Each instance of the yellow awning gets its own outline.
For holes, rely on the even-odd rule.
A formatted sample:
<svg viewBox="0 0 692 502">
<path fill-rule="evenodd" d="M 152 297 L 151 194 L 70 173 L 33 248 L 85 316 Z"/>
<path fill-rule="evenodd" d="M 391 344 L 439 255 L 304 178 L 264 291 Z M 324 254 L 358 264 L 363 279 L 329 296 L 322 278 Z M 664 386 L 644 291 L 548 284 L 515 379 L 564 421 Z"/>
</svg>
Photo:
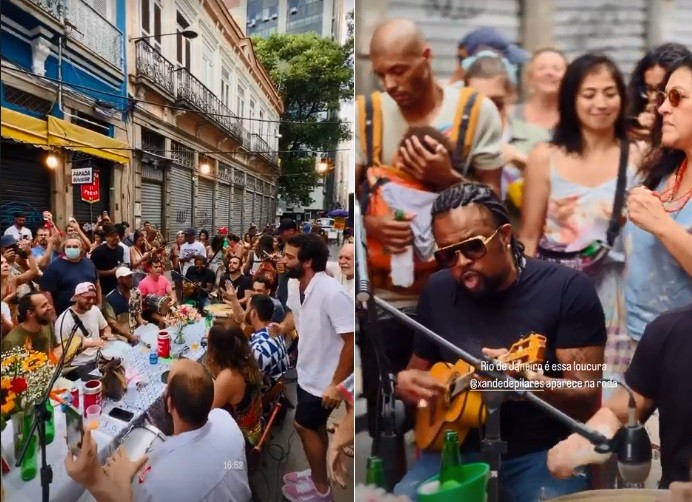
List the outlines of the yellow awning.
<svg viewBox="0 0 692 502">
<path fill-rule="evenodd" d="M 47 135 L 47 125 L 45 120 L 35 118 L 2 106 L 1 111 L 1 136 L 20 142 L 33 144 L 37 146 L 48 146 Z"/>
<path fill-rule="evenodd" d="M 98 157 L 124 164 L 129 162 L 129 145 L 126 143 L 54 117 L 49 115 L 47 123 L 47 134 L 48 144 L 62 147 L 83 152 Z"/>
</svg>

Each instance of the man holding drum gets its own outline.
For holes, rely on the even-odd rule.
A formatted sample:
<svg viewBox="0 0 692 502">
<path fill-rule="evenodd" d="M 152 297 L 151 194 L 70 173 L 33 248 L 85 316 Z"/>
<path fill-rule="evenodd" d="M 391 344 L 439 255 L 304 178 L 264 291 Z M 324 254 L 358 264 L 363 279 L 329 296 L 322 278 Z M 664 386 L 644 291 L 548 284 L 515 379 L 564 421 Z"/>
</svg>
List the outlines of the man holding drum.
<svg viewBox="0 0 692 502">
<path fill-rule="evenodd" d="M 162 329 L 166 327 L 164 317 L 167 313 L 161 310 L 177 303 L 177 296 L 169 281 L 163 274 L 164 268 L 159 258 L 154 258 L 149 262 L 150 270 L 149 274 L 140 283 L 138 287 L 144 302 L 143 319 L 154 322 Z M 163 301 L 167 299 L 171 301 Z"/>
</svg>

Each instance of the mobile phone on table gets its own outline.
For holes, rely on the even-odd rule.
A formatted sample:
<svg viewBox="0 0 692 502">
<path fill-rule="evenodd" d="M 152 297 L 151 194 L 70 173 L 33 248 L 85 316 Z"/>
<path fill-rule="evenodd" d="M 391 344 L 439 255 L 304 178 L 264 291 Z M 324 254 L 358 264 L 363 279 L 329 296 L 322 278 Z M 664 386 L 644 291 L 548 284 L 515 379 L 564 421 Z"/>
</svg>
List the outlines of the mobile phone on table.
<svg viewBox="0 0 692 502">
<path fill-rule="evenodd" d="M 75 457 L 81 452 L 84 430 L 83 416 L 76 408 L 70 405 L 65 405 L 66 426 L 67 432 L 67 441 L 68 449 Z"/>
<path fill-rule="evenodd" d="M 109 416 L 126 422 L 130 422 L 134 417 L 134 413 L 117 407 L 115 407 L 109 412 Z"/>
</svg>

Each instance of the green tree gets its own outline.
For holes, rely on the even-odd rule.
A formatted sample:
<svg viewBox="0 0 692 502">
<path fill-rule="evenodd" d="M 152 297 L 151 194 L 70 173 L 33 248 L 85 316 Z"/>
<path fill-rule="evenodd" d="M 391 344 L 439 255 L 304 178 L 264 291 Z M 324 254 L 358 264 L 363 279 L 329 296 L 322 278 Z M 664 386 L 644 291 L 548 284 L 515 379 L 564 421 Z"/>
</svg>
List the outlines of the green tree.
<svg viewBox="0 0 692 502">
<path fill-rule="evenodd" d="M 353 100 L 354 76 L 352 60 L 353 42 L 351 37 L 351 49 L 327 38 L 322 38 L 313 33 L 300 34 L 274 34 L 267 38 L 253 38 L 255 52 L 277 86 L 283 99 L 285 112 L 282 118 L 279 145 L 282 173 L 279 179 L 279 194 L 290 205 L 299 204 L 307 207 L 313 203 L 310 194 L 320 180 L 320 176 L 315 169 L 316 157 L 326 156 L 334 160 L 338 143 L 351 138 L 351 124 L 339 118 L 337 113 L 341 102 Z"/>
</svg>

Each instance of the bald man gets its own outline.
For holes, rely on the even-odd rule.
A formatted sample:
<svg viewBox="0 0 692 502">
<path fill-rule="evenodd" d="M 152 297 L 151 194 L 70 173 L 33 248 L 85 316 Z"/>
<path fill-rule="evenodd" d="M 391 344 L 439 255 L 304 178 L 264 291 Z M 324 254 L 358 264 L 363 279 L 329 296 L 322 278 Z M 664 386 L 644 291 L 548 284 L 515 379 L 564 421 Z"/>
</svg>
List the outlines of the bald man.
<svg viewBox="0 0 692 502">
<path fill-rule="evenodd" d="M 408 127 L 425 125 L 434 127 L 447 135 L 451 134 L 460 97 L 460 89 L 438 83 L 432 69 L 432 51 L 420 30 L 411 20 L 393 19 L 384 22 L 377 27 L 371 40 L 370 57 L 373 68 L 385 92 L 381 94 L 382 123 L 381 158 L 383 164 L 390 164 Z M 427 137 L 427 149 L 417 138 L 413 138 L 398 152 L 404 169 L 439 192 L 458 182 L 471 171 L 478 180 L 490 185 L 499 194 L 503 163 L 501 155 L 502 123 L 496 107 L 489 99 L 479 96 L 481 102 L 472 143 L 464 165 L 455 170 L 448 153 L 437 141 Z M 391 214 L 384 216 L 364 216 L 364 222 L 368 241 L 379 241 L 390 254 L 404 253 L 413 241 L 410 219 L 416 215 L 408 215 L 399 222 Z M 414 332 L 386 314 L 380 321 L 385 351 L 393 366 L 387 371 L 395 373 L 405 368 L 412 353 Z M 416 312 L 419 288 L 393 287 L 385 274 L 370 269 L 370 278 L 374 286 L 376 295 L 414 318 Z M 364 388 L 368 403 L 369 433 L 374 434 L 378 388 L 378 372 L 373 349 L 365 328 L 360 333 Z M 357 158 L 356 173 L 358 185 L 363 181 L 368 157 L 363 144 L 361 130 L 356 127 Z M 426 283 L 426 276 L 416 276 L 414 286 Z M 356 107 L 356 124 L 361 124 L 361 109 Z"/>
<path fill-rule="evenodd" d="M 192 360 L 180 359 L 171 366 L 165 398 L 166 406 L 172 417 L 174 434 L 147 456 L 131 462 L 121 446 L 108 461 L 104 472 L 98 464 L 95 441 L 85 435 L 83 448 L 76 461 L 68 454 L 66 469 L 71 477 L 85 486 L 98 500 L 167 502 L 181 500 L 189 501 L 248 502 L 251 498 L 245 452 L 245 440 L 238 426 L 229 413 L 222 409 L 212 409 L 214 397 L 214 382 L 205 367 Z"/>
<path fill-rule="evenodd" d="M 355 278 L 354 259 L 355 247 L 353 243 L 346 243 L 341 249 L 338 258 L 338 264 L 340 271 L 340 275 L 339 279 L 342 285 L 355 302 Z"/>
</svg>

